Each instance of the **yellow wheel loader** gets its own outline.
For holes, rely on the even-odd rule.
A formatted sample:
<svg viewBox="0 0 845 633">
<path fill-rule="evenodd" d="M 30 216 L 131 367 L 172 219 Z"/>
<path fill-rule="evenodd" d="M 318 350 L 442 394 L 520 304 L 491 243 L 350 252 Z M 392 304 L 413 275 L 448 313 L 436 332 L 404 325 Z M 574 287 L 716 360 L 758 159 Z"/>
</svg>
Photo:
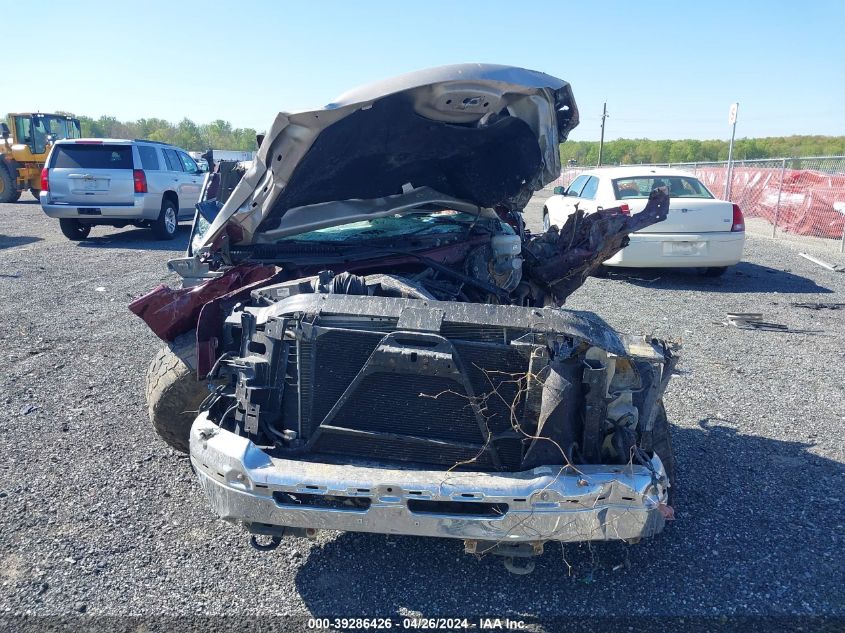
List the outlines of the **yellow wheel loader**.
<svg viewBox="0 0 845 633">
<path fill-rule="evenodd" d="M 0 203 L 17 201 L 22 191 L 29 189 L 37 199 L 41 186 L 41 171 L 44 166 L 53 141 L 65 138 L 80 138 L 81 132 L 79 120 L 68 115 L 38 113 L 12 113 L 7 116 L 7 120 L 0 123 Z"/>
</svg>

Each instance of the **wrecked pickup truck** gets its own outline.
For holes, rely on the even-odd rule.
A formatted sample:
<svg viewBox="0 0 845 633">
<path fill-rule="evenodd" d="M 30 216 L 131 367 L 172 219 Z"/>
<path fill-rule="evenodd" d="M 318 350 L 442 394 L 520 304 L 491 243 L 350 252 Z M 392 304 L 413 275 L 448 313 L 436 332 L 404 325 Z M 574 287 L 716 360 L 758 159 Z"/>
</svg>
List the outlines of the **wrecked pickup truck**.
<svg viewBox="0 0 845 633">
<path fill-rule="evenodd" d="M 574 214 L 563 227 L 532 236 L 521 214 L 532 195 L 560 174 L 559 146 L 579 121 L 570 85 L 558 78 L 514 67 L 468 64 L 420 71 L 350 91 L 322 110 L 278 115 L 249 170 L 225 198 L 200 202 L 187 257 L 170 263 L 184 278 L 203 282 L 176 290 L 161 286 L 129 306 L 169 345 L 152 362 L 147 377 L 148 410 L 156 430 L 172 447 L 186 451 L 215 512 L 247 530 L 255 547 L 274 548 L 284 535 L 312 536 L 322 529 L 461 538 L 468 552 L 503 554 L 511 570 L 526 571 L 513 560 L 541 553 L 545 542 L 620 539 L 631 543 L 660 531 L 671 514 L 673 458 L 662 395 L 676 360 L 672 345 L 647 337 L 618 334 L 594 314 L 559 308 L 593 270 L 627 244 L 628 234 L 665 218 L 669 204 L 666 190 L 654 190 L 644 211 L 631 216 L 624 208 Z"/>
</svg>

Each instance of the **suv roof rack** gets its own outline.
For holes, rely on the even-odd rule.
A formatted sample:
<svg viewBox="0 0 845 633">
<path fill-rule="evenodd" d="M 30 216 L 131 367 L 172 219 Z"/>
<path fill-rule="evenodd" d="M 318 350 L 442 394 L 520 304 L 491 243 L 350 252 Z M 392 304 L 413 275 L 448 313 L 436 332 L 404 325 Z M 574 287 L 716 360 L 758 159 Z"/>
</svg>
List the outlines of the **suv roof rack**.
<svg viewBox="0 0 845 633">
<path fill-rule="evenodd" d="M 141 142 L 155 144 L 171 146 L 171 144 L 169 143 L 164 142 L 145 139 L 135 138 L 136 139 L 131 139 L 136 142 Z"/>
</svg>

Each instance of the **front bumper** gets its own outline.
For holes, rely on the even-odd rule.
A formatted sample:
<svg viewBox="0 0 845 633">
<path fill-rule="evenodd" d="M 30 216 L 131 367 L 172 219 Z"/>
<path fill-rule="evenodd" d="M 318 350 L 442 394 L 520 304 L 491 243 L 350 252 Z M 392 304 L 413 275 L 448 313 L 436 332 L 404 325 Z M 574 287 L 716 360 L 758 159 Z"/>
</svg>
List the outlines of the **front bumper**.
<svg viewBox="0 0 845 633">
<path fill-rule="evenodd" d="M 611 540 L 634 540 L 661 532 L 665 521 L 660 505 L 667 501 L 666 477 L 661 461 L 655 456 L 652 462 L 656 477 L 644 466 L 579 465 L 579 473 L 559 466 L 545 466 L 518 473 L 454 472 L 341 465 L 272 458 L 249 440 L 220 428 L 201 413 L 192 426 L 189 451 L 194 468 L 216 514 L 255 533 L 274 533 L 274 528 L 289 527 L 439 537 L 516 543 L 521 542 Z"/>
</svg>

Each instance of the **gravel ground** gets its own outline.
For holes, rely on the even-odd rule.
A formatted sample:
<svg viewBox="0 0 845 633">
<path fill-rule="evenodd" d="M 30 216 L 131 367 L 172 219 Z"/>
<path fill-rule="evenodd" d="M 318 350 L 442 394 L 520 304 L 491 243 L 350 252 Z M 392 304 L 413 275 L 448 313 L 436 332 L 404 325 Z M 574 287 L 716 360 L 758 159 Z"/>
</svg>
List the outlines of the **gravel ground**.
<svg viewBox="0 0 845 633">
<path fill-rule="evenodd" d="M 16 205 L 0 205 L 0 347 L 7 367 L 0 375 L 0 518 L 0 613 L 141 615 L 178 614 L 373 616 L 482 614 L 499 616 L 604 615 L 845 615 L 845 504 L 845 397 L 841 369 L 845 355 L 845 312 L 791 307 L 793 301 L 845 302 L 845 275 L 829 272 L 798 257 L 796 251 L 765 239 L 749 238 L 745 261 L 715 281 L 684 271 L 626 271 L 590 281 L 571 298 L 571 307 L 594 310 L 619 329 L 683 340 L 682 361 L 666 397 L 680 471 L 676 519 L 660 536 L 632 547 L 616 544 L 549 546 L 531 576 L 508 575 L 498 559 L 465 556 L 460 542 L 354 534 L 322 534 L 317 541 L 291 540 L 269 555 L 251 550 L 245 534 L 212 516 L 185 459 L 157 439 L 146 417 L 142 375 L 160 341 L 126 309 L 128 302 L 159 283 L 177 283 L 164 264 L 186 247 L 187 226 L 174 242 L 155 242 L 147 230 L 96 228 L 87 243 L 70 243 L 29 197 Z M 810 333 L 746 331 L 718 324 L 727 311 L 762 312 L 767 319 Z M 536 203 L 530 209 L 532 224 L 539 222 Z"/>
</svg>

